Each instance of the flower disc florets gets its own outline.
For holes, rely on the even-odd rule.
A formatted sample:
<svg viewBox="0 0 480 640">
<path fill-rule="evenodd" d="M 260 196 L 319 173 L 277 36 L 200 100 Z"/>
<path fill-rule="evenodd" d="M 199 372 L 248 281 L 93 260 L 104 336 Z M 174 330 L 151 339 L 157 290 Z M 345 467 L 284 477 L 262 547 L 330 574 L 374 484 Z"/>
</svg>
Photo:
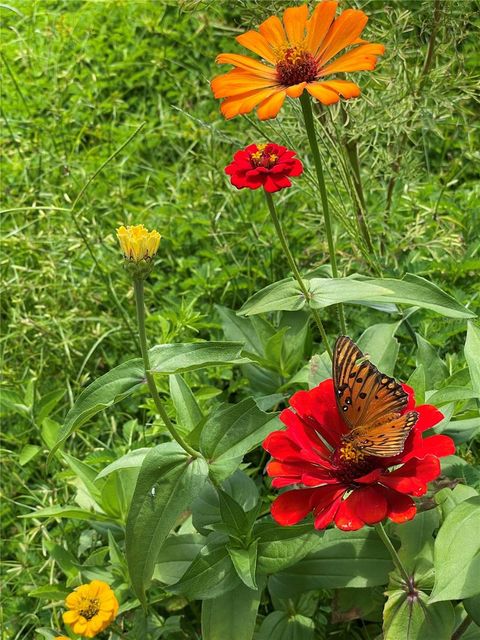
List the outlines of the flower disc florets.
<svg viewBox="0 0 480 640">
<path fill-rule="evenodd" d="M 265 143 L 261 144 L 253 144 L 235 153 L 233 162 L 225 168 L 225 172 L 231 176 L 231 183 L 239 189 L 244 188 L 256 189 L 263 186 L 266 191 L 272 193 L 291 186 L 290 177 L 299 176 L 303 171 L 303 165 L 295 156 L 295 152 L 274 143 Z"/>
<path fill-rule="evenodd" d="M 439 458 L 455 452 L 453 441 L 448 436 L 435 435 L 424 438 L 423 432 L 438 423 L 444 416 L 432 405 L 415 406 L 413 390 L 406 385 L 401 385 L 408 396 L 408 403 L 402 412 L 416 411 L 418 417 L 399 455 L 383 457 L 364 454 L 352 445 L 349 429 L 337 407 L 333 382 L 330 378 L 310 391 L 299 391 L 289 400 L 292 408 L 284 409 L 279 418 L 287 427 L 285 431 L 275 431 L 266 438 L 263 447 L 274 457 L 267 467 L 268 474 L 273 477 L 272 486 L 278 488 L 293 486 L 297 488 L 283 493 L 274 500 L 271 512 L 275 520 L 283 525 L 294 525 L 313 511 L 315 527 L 322 530 L 332 522 L 341 530 L 355 530 L 381 521 L 386 518 L 398 523 L 413 519 L 417 510 L 412 497 L 422 496 L 427 491 L 427 483 L 438 477 L 440 473 Z"/>
<path fill-rule="evenodd" d="M 284 49 L 276 65 L 277 77 L 280 84 L 286 87 L 295 85 L 304 82 L 313 82 L 317 78 L 318 66 L 315 57 L 301 46 L 298 45 Z"/>
<path fill-rule="evenodd" d="M 91 582 L 80 586 L 67 596 L 65 603 L 69 610 L 63 614 L 63 618 L 64 622 L 72 627 L 73 632 L 87 638 L 92 638 L 109 626 L 109 625 L 115 618 L 118 612 L 119 605 L 114 593 L 107 583 L 97 580 Z"/>
</svg>

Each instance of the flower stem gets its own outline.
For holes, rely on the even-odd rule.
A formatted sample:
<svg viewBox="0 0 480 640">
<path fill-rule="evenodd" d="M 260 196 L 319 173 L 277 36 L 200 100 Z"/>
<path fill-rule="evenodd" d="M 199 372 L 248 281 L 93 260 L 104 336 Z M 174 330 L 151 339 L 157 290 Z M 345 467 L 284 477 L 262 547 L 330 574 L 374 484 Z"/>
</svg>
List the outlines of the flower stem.
<svg viewBox="0 0 480 640">
<path fill-rule="evenodd" d="M 313 157 L 320 194 L 321 198 L 325 229 L 328 244 L 331 267 L 334 278 L 338 278 L 338 270 L 328 201 L 322 164 L 318 145 L 316 137 L 313 113 L 309 95 L 305 90 L 300 99 L 306 131 Z M 346 326 L 343 305 L 339 304 L 337 307 L 341 329 L 344 334 L 346 334 Z"/>
<path fill-rule="evenodd" d="M 376 531 L 388 550 L 392 558 L 393 562 L 400 574 L 404 580 L 406 585 L 409 586 L 410 584 L 410 577 L 407 572 L 396 550 L 388 536 L 381 522 L 380 522 L 375 525 Z"/>
<path fill-rule="evenodd" d="M 286 257 L 294 276 L 298 283 L 308 305 L 310 296 L 294 258 L 291 252 L 273 201 L 272 195 L 268 192 L 264 190 L 266 200 L 272 221 Z M 318 310 L 310 307 L 313 316 L 320 332 L 324 345 L 331 359 L 332 357 L 332 352 L 328 342 L 328 338 L 320 316 Z"/>
<path fill-rule="evenodd" d="M 146 335 L 145 322 L 144 283 L 143 278 L 134 278 L 134 286 L 140 346 L 144 364 L 146 380 L 157 411 L 161 417 L 166 427 L 175 441 L 190 455 L 195 458 L 199 457 L 199 453 L 187 444 L 176 430 L 169 417 L 163 405 L 158 392 L 154 378 L 151 372 Z"/>
</svg>

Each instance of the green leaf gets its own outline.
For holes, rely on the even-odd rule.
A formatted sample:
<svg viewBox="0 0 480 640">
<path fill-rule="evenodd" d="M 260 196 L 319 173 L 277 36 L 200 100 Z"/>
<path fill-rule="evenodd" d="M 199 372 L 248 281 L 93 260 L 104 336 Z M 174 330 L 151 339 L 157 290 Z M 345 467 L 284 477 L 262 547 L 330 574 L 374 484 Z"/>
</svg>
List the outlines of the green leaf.
<svg viewBox="0 0 480 640">
<path fill-rule="evenodd" d="M 58 389 L 45 394 L 35 405 L 34 410 L 35 420 L 37 424 L 41 424 L 44 419 L 50 415 L 50 414 L 57 405 L 61 399 L 65 396 L 65 389 Z"/>
<path fill-rule="evenodd" d="M 430 598 L 430 602 L 467 598 L 480 593 L 480 582 L 477 578 L 480 574 L 480 539 L 478 535 L 480 528 L 480 496 L 476 496 L 467 499 L 458 504 L 447 516 L 436 537 L 434 553 L 435 573 L 435 584 Z"/>
<path fill-rule="evenodd" d="M 303 309 L 306 303 L 305 298 L 297 282 L 292 279 L 286 279 L 269 285 L 252 296 L 242 307 L 237 314 L 247 316 L 274 311 L 297 311 Z"/>
<path fill-rule="evenodd" d="M 216 598 L 241 584 L 226 548 L 227 536 L 214 533 L 209 536 L 206 544 L 200 551 L 180 580 L 169 587 L 170 592 L 181 594 L 190 599 L 204 599 Z"/>
<path fill-rule="evenodd" d="M 164 344 L 155 346 L 149 350 L 150 363 L 152 372 L 166 374 L 175 374 L 207 367 L 228 364 L 239 364 L 251 361 L 247 358 L 242 357 L 243 342 L 211 342 Z"/>
<path fill-rule="evenodd" d="M 416 402 L 419 406 L 425 402 L 426 382 L 425 369 L 422 363 L 416 368 L 408 379 L 407 384 L 413 388 L 415 395 Z"/>
<path fill-rule="evenodd" d="M 235 405 L 222 404 L 207 420 L 202 431 L 200 439 L 200 450 L 208 461 L 212 470 L 220 480 L 233 473 L 244 455 L 260 444 L 267 435 L 274 429 L 276 422 L 274 414 L 267 414 L 259 409 L 253 398 L 248 398 Z"/>
<path fill-rule="evenodd" d="M 468 598 L 463 601 L 464 606 L 466 611 L 477 625 L 480 625 L 480 594 L 475 596 Z"/>
<path fill-rule="evenodd" d="M 471 322 L 468 322 L 467 335 L 464 352 L 470 373 L 473 388 L 480 396 L 480 328 Z"/>
<path fill-rule="evenodd" d="M 66 505 L 55 505 L 57 506 L 48 507 L 26 514 L 18 516 L 22 518 L 56 518 L 61 519 L 63 518 L 90 521 L 96 521 L 103 522 L 112 521 L 112 518 L 107 514 L 97 511 L 90 511 L 78 507 Z"/>
<path fill-rule="evenodd" d="M 379 283 L 384 281 L 369 282 L 368 279 L 357 280 L 353 278 L 313 278 L 309 280 L 309 291 L 311 298 L 310 304 L 312 308 L 324 308 L 335 304 L 352 302 L 357 303 L 361 300 L 381 300 L 383 296 L 389 293 L 389 289 Z"/>
<path fill-rule="evenodd" d="M 239 538 L 243 538 L 248 532 L 251 527 L 249 520 L 245 512 L 242 508 L 229 494 L 218 488 L 220 513 L 222 522 L 226 528 L 226 532 Z"/>
<path fill-rule="evenodd" d="M 41 451 L 41 447 L 37 445 L 26 444 L 22 449 L 19 455 L 19 464 L 24 467 L 29 462 Z"/>
<path fill-rule="evenodd" d="M 452 297 L 443 291 L 434 284 L 419 276 L 407 273 L 402 280 L 387 278 L 380 279 L 361 277 L 361 282 L 367 282 L 372 285 L 377 285 L 388 289 L 388 293 L 384 295 L 376 297 L 375 300 L 379 302 L 384 301 L 414 305 L 423 308 L 429 309 L 447 317 L 458 318 L 471 318 L 476 317 L 475 314 L 460 304 Z"/>
<path fill-rule="evenodd" d="M 145 590 L 150 583 L 159 551 L 182 512 L 189 508 L 195 497 L 204 485 L 208 475 L 208 466 L 202 458 L 192 459 L 175 443 L 164 443 L 150 450 L 143 462 L 136 485 L 126 523 L 126 557 L 133 589 L 139 599 L 145 603 Z"/>
<path fill-rule="evenodd" d="M 390 593 L 384 608 L 384 640 L 450 640 L 455 625 L 455 614 L 453 606 L 450 602 L 440 602 L 433 604 L 428 604 L 428 596 L 422 591 L 418 591 L 416 597 L 411 597 L 403 590 L 395 590 Z"/>
<path fill-rule="evenodd" d="M 67 415 L 65 421 L 57 435 L 57 439 L 49 455 L 48 463 L 55 452 L 66 440 L 73 431 L 79 428 L 100 411 L 122 400 L 144 384 L 145 376 L 142 359 L 132 359 L 116 367 L 97 379 L 84 390 L 77 399 Z"/>
<path fill-rule="evenodd" d="M 435 348 L 430 343 L 417 333 L 416 335 L 417 347 L 416 362 L 417 366 L 423 365 L 425 372 L 428 372 L 428 389 L 433 389 L 447 378 L 448 374 L 448 369 L 446 365 L 439 356 Z"/>
<path fill-rule="evenodd" d="M 211 483 L 207 483 L 203 488 L 194 502 L 192 506 L 192 518 L 194 527 L 203 534 L 207 535 L 209 531 L 223 524 L 219 501 L 219 496 L 216 490 Z M 222 482 L 221 486 L 222 490 L 230 496 L 246 512 L 251 511 L 257 504 L 259 496 L 257 488 L 253 480 L 242 471 L 237 470 L 234 474 Z"/>
<path fill-rule="evenodd" d="M 273 333 L 273 329 L 268 323 L 262 322 L 259 326 L 257 319 L 245 318 L 240 317 L 237 313 L 223 306 L 217 305 L 215 307 L 220 316 L 224 333 L 227 339 L 229 340 L 242 342 L 246 351 L 264 357 L 264 343 Z"/>
<path fill-rule="evenodd" d="M 415 582 L 417 587 L 424 590 L 432 588 L 434 579 L 433 558 L 434 540 L 433 533 L 438 528 L 440 519 L 439 509 L 429 509 L 429 510 L 417 513 L 414 519 L 400 525 L 392 527 L 400 538 L 401 544 L 399 555 L 409 574 L 415 576 Z"/>
<path fill-rule="evenodd" d="M 82 482 L 92 499 L 103 508 L 101 501 L 101 488 L 94 483 L 97 478 L 97 472 L 90 466 L 68 454 L 64 453 L 63 452 L 62 457 L 74 473 Z"/>
<path fill-rule="evenodd" d="M 467 400 L 480 397 L 476 391 L 462 387 L 449 386 L 438 390 L 428 395 L 427 393 L 427 401 L 431 404 L 440 405 L 463 400 Z"/>
<path fill-rule="evenodd" d="M 254 590 L 247 587 L 243 583 L 239 583 L 235 588 L 213 599 L 203 600 L 202 607 L 201 624 L 203 640 L 252 640 L 254 632 L 258 608 L 260 603 L 261 589 Z"/>
<path fill-rule="evenodd" d="M 146 456 L 151 449 L 152 448 L 144 447 L 129 452 L 110 464 L 99 472 L 97 476 L 97 479 L 103 478 L 116 471 L 124 469 L 138 469 L 141 467 Z"/>
<path fill-rule="evenodd" d="M 158 555 L 153 578 L 168 585 L 178 582 L 205 544 L 205 539 L 202 535 L 195 533 L 187 534 L 173 534 L 167 538 Z"/>
<path fill-rule="evenodd" d="M 188 385 L 180 375 L 171 375 L 169 379 L 170 395 L 175 408 L 177 428 L 184 436 L 189 433 L 203 420 L 203 415 L 193 393 Z"/>
<path fill-rule="evenodd" d="M 290 613 L 281 611 L 274 611 L 266 616 L 263 621 L 257 636 L 257 640 L 314 640 L 315 626 L 313 620 L 300 614 L 291 615 Z"/>
<path fill-rule="evenodd" d="M 360 337 L 357 343 L 360 349 L 366 354 L 368 354 L 371 361 L 378 369 L 388 375 L 393 376 L 396 362 L 399 350 L 399 342 L 394 336 L 402 321 L 394 323 L 382 323 L 373 325 L 366 329 Z"/>
<path fill-rule="evenodd" d="M 392 569 L 393 565 L 387 550 L 374 530 L 364 529 L 353 532 L 345 532 L 334 529 L 326 530 L 322 540 L 321 548 L 308 555 L 295 565 L 270 577 L 269 583 L 275 590 L 278 597 L 285 598 L 309 590 L 326 589 L 346 587 L 362 587 L 382 585 L 388 583 L 388 574 Z"/>
<path fill-rule="evenodd" d="M 273 522 L 259 522 L 255 526 L 253 535 L 259 540 L 257 569 L 259 573 L 272 574 L 283 570 L 299 561 L 322 545 L 322 534 L 312 528 L 311 524 L 283 527 Z"/>
<path fill-rule="evenodd" d="M 257 589 L 256 576 L 256 571 L 258 547 L 258 541 L 255 540 L 246 548 L 239 547 L 231 543 L 227 545 L 227 550 L 237 574 L 245 585 L 252 589 Z"/>
<path fill-rule="evenodd" d="M 44 585 L 31 590 L 28 594 L 29 597 L 39 598 L 45 598 L 49 600 L 64 600 L 69 593 L 70 590 L 64 587 L 57 585 Z"/>
</svg>

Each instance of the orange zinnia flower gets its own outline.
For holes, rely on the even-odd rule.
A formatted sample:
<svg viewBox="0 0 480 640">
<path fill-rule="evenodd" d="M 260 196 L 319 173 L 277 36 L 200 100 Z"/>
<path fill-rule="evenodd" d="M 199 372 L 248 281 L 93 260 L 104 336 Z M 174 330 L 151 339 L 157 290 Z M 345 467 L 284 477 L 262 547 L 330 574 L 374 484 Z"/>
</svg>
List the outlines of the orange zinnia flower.
<svg viewBox="0 0 480 640">
<path fill-rule="evenodd" d="M 335 19 L 337 1 L 326 0 L 317 5 L 309 19 L 307 5 L 285 9 L 282 22 L 277 16 L 272 16 L 260 25 L 259 32 L 252 30 L 237 37 L 237 41 L 246 48 L 262 57 L 269 65 L 249 57 L 237 54 L 222 53 L 217 58 L 218 63 L 234 65 L 235 69 L 213 79 L 211 86 L 216 98 L 225 98 L 220 109 L 227 119 L 251 112 L 256 106 L 258 117 L 262 120 L 276 117 L 286 97 L 298 98 L 305 89 L 320 102 L 327 105 L 337 102 L 341 96 L 347 99 L 360 96 L 360 89 L 355 83 L 340 79 L 323 80 L 325 76 L 345 72 L 371 70 L 375 68 L 377 57 L 385 52 L 382 44 L 368 43 L 359 37 L 368 21 L 366 14 L 361 10 L 347 9 Z M 335 55 L 349 45 L 358 45 L 333 61 Z"/>
</svg>

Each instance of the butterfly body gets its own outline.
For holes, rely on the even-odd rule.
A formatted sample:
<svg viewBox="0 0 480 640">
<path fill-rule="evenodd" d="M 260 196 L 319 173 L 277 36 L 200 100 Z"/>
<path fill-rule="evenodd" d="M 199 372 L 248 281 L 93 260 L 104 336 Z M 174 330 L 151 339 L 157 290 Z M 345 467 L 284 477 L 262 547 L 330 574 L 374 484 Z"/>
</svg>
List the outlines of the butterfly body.
<svg viewBox="0 0 480 640">
<path fill-rule="evenodd" d="M 380 372 L 364 355 L 353 341 L 344 335 L 337 339 L 334 350 L 333 365 L 333 377 L 337 407 L 350 431 L 342 438 L 343 455 L 347 458 L 358 460 L 368 455 L 380 457 L 388 457 L 397 455 L 402 452 L 407 438 L 418 419 L 419 415 L 416 411 L 405 412 L 408 402 L 408 395 L 395 379 Z"/>
</svg>

